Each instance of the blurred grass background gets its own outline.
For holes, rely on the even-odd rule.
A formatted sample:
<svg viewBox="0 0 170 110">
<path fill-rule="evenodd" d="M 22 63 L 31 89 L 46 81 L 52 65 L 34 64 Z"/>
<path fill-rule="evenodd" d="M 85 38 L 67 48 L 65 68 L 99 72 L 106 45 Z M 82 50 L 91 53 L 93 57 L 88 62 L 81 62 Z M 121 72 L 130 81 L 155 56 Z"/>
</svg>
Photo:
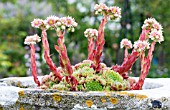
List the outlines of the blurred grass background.
<svg viewBox="0 0 170 110">
<path fill-rule="evenodd" d="M 154 17 L 157 21 L 161 23 L 163 27 L 165 40 L 161 45 L 157 44 L 155 50 L 153 59 L 148 77 L 170 77 L 170 48 L 169 50 L 170 42 L 170 10 L 169 8 L 170 0 L 1 0 L 0 3 L 0 78 L 14 76 L 27 76 L 31 75 L 30 64 L 29 47 L 23 44 L 24 40 L 27 35 L 31 35 L 37 33 L 40 37 L 41 33 L 41 30 L 32 28 L 30 22 L 35 18 L 40 18 L 44 19 L 50 15 L 63 16 L 72 16 L 78 22 L 78 26 L 74 33 L 67 33 L 65 42 L 68 50 L 68 55 L 73 65 L 87 58 L 87 40 L 84 36 L 84 32 L 86 28 L 95 28 L 97 29 L 100 23 L 101 17 L 94 14 L 94 5 L 97 3 L 104 3 L 110 6 L 116 5 L 122 8 L 122 17 L 120 21 L 111 21 L 106 25 L 105 32 L 105 36 L 106 42 L 103 53 L 102 60 L 105 63 L 109 66 L 116 64 L 116 63 L 121 64 L 123 60 L 123 51 L 119 45 L 121 39 L 126 38 L 130 39 L 133 42 L 138 39 L 141 31 L 141 27 L 145 19 L 150 17 Z M 41 42 L 36 47 L 36 54 L 38 70 L 38 75 L 49 74 L 49 70 L 43 58 L 43 53 L 41 49 Z M 59 65 L 58 54 L 53 47 L 57 40 L 56 36 L 54 31 L 48 31 L 48 37 L 51 49 L 52 58 L 57 65 Z M 140 72 L 140 63 L 138 60 L 134 65 L 132 69 L 132 76 L 139 76 Z"/>
</svg>

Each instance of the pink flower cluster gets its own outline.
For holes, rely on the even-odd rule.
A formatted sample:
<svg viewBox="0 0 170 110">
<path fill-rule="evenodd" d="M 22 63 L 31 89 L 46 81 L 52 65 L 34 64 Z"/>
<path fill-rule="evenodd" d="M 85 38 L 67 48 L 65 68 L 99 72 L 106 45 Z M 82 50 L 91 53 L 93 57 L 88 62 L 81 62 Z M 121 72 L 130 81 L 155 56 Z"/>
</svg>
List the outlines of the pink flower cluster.
<svg viewBox="0 0 170 110">
<path fill-rule="evenodd" d="M 45 19 L 47 20 L 38 19 L 34 19 L 31 23 L 32 27 L 44 29 L 50 29 L 48 28 L 53 29 L 54 29 L 58 32 L 63 30 L 68 29 L 68 31 L 74 32 L 74 28 L 78 25 L 77 24 L 74 19 L 74 18 L 67 16 L 69 17 L 61 17 L 61 18 L 54 16 L 50 16 Z"/>
<path fill-rule="evenodd" d="M 149 18 L 144 21 L 144 26 L 143 24 L 142 29 L 150 30 L 154 30 L 154 29 L 158 30 L 162 30 L 163 29 L 161 25 L 153 18 Z"/>
<path fill-rule="evenodd" d="M 86 29 L 84 33 L 85 37 L 90 38 L 97 38 L 98 34 L 98 31 L 95 29 L 87 28 L 89 29 Z"/>
<path fill-rule="evenodd" d="M 149 36 L 149 39 L 150 37 L 152 41 L 153 39 L 153 41 L 161 43 L 163 40 L 164 42 L 164 36 L 163 38 L 162 31 L 161 30 L 157 31 L 158 30 L 155 30 L 151 31 L 151 32 Z"/>
<path fill-rule="evenodd" d="M 121 48 L 125 47 L 125 48 L 129 49 L 132 48 L 132 44 L 131 41 L 125 38 L 126 39 L 122 39 L 121 44 Z"/>
<path fill-rule="evenodd" d="M 148 32 L 149 36 L 149 38 L 152 38 L 150 39 L 156 42 L 160 42 L 159 43 L 165 40 L 164 39 L 162 32 L 162 28 L 163 29 L 161 25 L 153 18 L 149 18 L 144 21 L 144 26 L 143 24 L 142 29 L 149 30 L 149 34 Z"/>
<path fill-rule="evenodd" d="M 133 47 L 134 45 L 134 51 L 137 52 L 141 52 L 145 50 L 150 48 L 149 45 L 150 45 L 148 41 L 143 41 L 139 40 L 135 42 L 134 43 Z"/>
<path fill-rule="evenodd" d="M 32 44 L 36 44 L 36 42 L 40 42 L 41 41 L 40 37 L 36 34 L 35 35 L 29 36 L 26 37 L 24 43 L 25 44 L 29 45 Z"/>
<path fill-rule="evenodd" d="M 121 8 L 115 6 L 109 7 L 108 8 L 105 4 L 99 3 L 101 4 L 96 4 L 95 6 L 95 10 L 96 10 L 95 14 L 102 14 L 107 16 L 112 20 L 114 20 L 118 18 L 121 18 Z"/>
</svg>

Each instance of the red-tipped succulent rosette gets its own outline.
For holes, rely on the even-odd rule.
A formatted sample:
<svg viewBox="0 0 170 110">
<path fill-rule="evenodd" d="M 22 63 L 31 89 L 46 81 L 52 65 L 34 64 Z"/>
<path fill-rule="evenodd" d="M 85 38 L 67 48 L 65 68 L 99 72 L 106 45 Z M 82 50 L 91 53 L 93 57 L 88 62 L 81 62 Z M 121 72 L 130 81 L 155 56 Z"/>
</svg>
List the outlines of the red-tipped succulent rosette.
<svg viewBox="0 0 170 110">
<path fill-rule="evenodd" d="M 31 67 L 32 73 L 34 80 L 35 83 L 39 86 L 40 86 L 40 81 L 38 80 L 37 73 L 36 63 L 35 52 L 35 47 L 34 46 L 36 43 L 41 41 L 40 37 L 36 34 L 35 35 L 29 36 L 26 37 L 24 43 L 25 44 L 30 45 L 30 47 L 31 51 L 30 49 L 31 57 Z"/>
</svg>

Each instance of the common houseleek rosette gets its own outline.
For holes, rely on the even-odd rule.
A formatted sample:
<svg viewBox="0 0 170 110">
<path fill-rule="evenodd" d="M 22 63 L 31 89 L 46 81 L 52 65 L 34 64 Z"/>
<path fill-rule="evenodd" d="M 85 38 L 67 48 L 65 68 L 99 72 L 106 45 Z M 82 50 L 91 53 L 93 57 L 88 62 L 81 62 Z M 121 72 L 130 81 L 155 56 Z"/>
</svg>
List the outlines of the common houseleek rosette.
<svg viewBox="0 0 170 110">
<path fill-rule="evenodd" d="M 104 32 L 104 28 L 108 20 L 115 20 L 121 18 L 121 8 L 114 6 L 109 7 L 104 4 L 96 4 L 94 8 L 95 8 L 95 14 L 102 14 L 103 18 L 98 29 L 98 30 L 90 28 L 86 29 L 84 33 L 85 37 L 87 37 L 88 43 L 88 56 L 87 60 L 83 60 L 83 61 L 75 65 L 71 65 L 68 54 L 67 53 L 67 49 L 64 42 L 65 41 L 64 37 L 67 32 L 74 32 L 78 24 L 76 22 L 71 16 L 65 17 L 57 17 L 53 15 L 48 17 L 44 20 L 38 18 L 34 19 L 31 23 L 32 27 L 42 29 L 42 42 L 44 53 L 44 57 L 48 66 L 51 71 L 49 75 L 45 75 L 42 79 L 42 82 L 39 82 L 36 71 L 35 54 L 34 56 L 35 52 L 34 44 L 40 41 L 39 35 L 27 36 L 24 43 L 30 45 L 31 51 L 31 62 L 32 74 L 34 78 L 35 83 L 42 89 L 50 89 L 80 91 L 110 91 L 133 90 L 138 90 L 142 88 L 145 79 L 148 73 L 150 68 L 150 64 L 152 60 L 154 48 L 156 43 L 161 43 L 164 39 L 162 32 L 162 26 L 153 18 L 149 18 L 144 21 L 144 25 L 142 27 L 142 31 L 140 35 L 139 39 L 132 44 L 130 40 L 126 39 L 126 38 L 121 41 L 121 48 L 124 48 L 124 62 L 120 65 L 113 65 L 112 67 L 108 67 L 103 63 L 102 63 L 100 59 L 102 54 L 105 42 Z M 59 55 L 59 60 L 60 66 L 56 67 L 50 56 L 50 52 L 47 34 L 46 31 L 49 30 L 54 30 L 57 36 L 57 43 L 54 47 Z M 141 64 L 141 74 L 138 81 L 128 77 L 128 73 L 129 73 L 133 65 L 138 58 L 140 58 Z M 132 48 L 132 53 L 127 52 Z"/>
</svg>

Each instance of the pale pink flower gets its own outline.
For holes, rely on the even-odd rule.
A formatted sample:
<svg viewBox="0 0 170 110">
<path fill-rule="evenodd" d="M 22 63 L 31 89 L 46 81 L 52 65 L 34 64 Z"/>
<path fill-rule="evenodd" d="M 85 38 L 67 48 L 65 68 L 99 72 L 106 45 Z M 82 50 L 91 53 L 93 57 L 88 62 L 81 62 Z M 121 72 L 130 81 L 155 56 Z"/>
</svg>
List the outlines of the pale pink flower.
<svg viewBox="0 0 170 110">
<path fill-rule="evenodd" d="M 161 30 L 157 31 L 158 30 L 152 30 L 149 36 L 149 38 L 152 38 L 150 39 L 156 42 L 160 42 L 159 43 L 163 41 L 164 41 L 164 36 L 163 38 L 162 31 Z"/>
<path fill-rule="evenodd" d="M 108 9 L 108 8 L 105 4 L 101 3 L 100 4 L 96 4 L 94 8 L 96 10 L 96 14 L 100 13 L 104 14 L 102 13 L 107 13 Z"/>
<path fill-rule="evenodd" d="M 62 24 L 63 25 L 67 26 L 65 25 L 67 25 L 66 17 L 62 17 L 61 16 L 60 21 Z"/>
<path fill-rule="evenodd" d="M 96 4 L 94 8 L 95 10 L 100 12 L 108 9 L 108 8 L 105 4 L 101 3 L 100 4 Z"/>
<path fill-rule="evenodd" d="M 73 25 L 74 19 L 73 18 L 68 16 L 66 19 L 66 24 L 69 28 L 70 27 Z"/>
<path fill-rule="evenodd" d="M 139 40 L 135 42 L 134 43 L 133 47 L 134 45 L 134 51 L 139 52 L 143 51 L 150 48 L 149 45 L 150 45 L 148 41 L 141 41 Z"/>
<path fill-rule="evenodd" d="M 109 15 L 111 19 L 121 18 L 121 8 L 114 6 L 113 7 L 109 7 L 108 11 L 108 15 Z"/>
<path fill-rule="evenodd" d="M 75 18 L 73 18 L 69 16 L 68 17 L 64 17 L 60 18 L 60 22 L 66 26 L 69 27 L 73 26 L 73 27 L 77 26 L 77 24 L 74 19 Z"/>
<path fill-rule="evenodd" d="M 56 21 L 60 19 L 59 18 L 55 16 L 50 16 L 46 18 L 46 24 L 50 27 L 54 27 Z"/>
<path fill-rule="evenodd" d="M 88 28 L 90 29 L 86 29 L 84 33 L 85 37 L 92 38 L 92 37 L 95 38 L 98 36 L 98 31 L 95 29 Z"/>
<path fill-rule="evenodd" d="M 42 19 L 36 18 L 38 19 L 34 19 L 31 23 L 31 26 L 36 28 L 40 28 L 40 26 L 42 26 L 44 24 Z"/>
<path fill-rule="evenodd" d="M 73 27 L 77 27 L 78 23 L 74 21 L 73 24 L 72 22 Z"/>
<path fill-rule="evenodd" d="M 153 25 L 154 29 L 161 30 L 163 29 L 162 25 L 157 22 L 156 21 Z"/>
<path fill-rule="evenodd" d="M 131 41 L 125 38 L 125 40 L 124 38 L 121 42 L 121 48 L 125 47 L 125 48 L 129 49 L 132 48 L 132 44 Z"/>
<path fill-rule="evenodd" d="M 36 34 L 35 35 L 29 36 L 26 37 L 24 43 L 25 44 L 29 45 L 32 44 L 36 44 L 36 42 L 40 42 L 41 41 L 40 37 Z"/>
</svg>

